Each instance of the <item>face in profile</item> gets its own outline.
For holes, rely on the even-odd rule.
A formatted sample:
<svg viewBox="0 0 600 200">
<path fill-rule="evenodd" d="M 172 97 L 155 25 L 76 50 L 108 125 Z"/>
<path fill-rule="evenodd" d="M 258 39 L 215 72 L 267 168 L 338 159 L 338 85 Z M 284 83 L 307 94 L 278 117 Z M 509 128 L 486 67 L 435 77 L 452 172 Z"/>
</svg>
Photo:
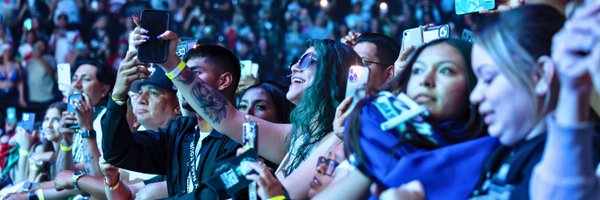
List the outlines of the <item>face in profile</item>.
<svg viewBox="0 0 600 200">
<path fill-rule="evenodd" d="M 318 56 L 315 51 L 314 47 L 309 47 L 300 59 L 295 63 L 291 67 L 292 74 L 291 75 L 291 83 L 288 91 L 285 97 L 295 105 L 298 105 L 303 96 L 306 91 L 312 84 L 315 75 L 316 67 L 316 61 L 318 60 Z"/>
<path fill-rule="evenodd" d="M 97 67 L 89 64 L 83 64 L 76 70 L 72 78 L 72 88 L 75 93 L 84 93 L 90 98 L 92 105 L 95 105 L 101 101 L 101 99 L 107 95 L 110 89 L 110 85 L 105 85 L 100 82 L 96 76 Z"/>
<path fill-rule="evenodd" d="M 271 122 L 278 122 L 279 120 L 277 114 L 277 108 L 273 101 L 265 90 L 259 87 L 254 87 L 245 92 L 241 99 L 239 106 L 240 111 Z"/>
<path fill-rule="evenodd" d="M 324 156 L 319 157 L 316 168 L 317 174 L 313 178 L 310 183 L 310 187 L 308 195 L 309 195 L 309 199 L 313 197 L 324 189 L 328 187 L 334 179 L 336 174 L 334 172 L 336 168 L 339 164 L 341 162 L 345 159 L 343 151 L 343 144 L 339 144 L 330 152 L 328 157 L 322 157 Z"/>
<path fill-rule="evenodd" d="M 390 66 L 385 66 L 381 64 L 381 62 L 376 55 L 377 51 L 377 47 L 373 43 L 367 42 L 363 42 L 356 44 L 353 48 L 360 57 L 362 58 L 364 66 L 368 67 L 370 69 L 369 78 L 368 82 L 371 87 L 378 88 L 382 86 L 386 81 L 386 71 L 385 69 Z"/>
<path fill-rule="evenodd" d="M 420 53 L 411 69 L 406 94 L 418 103 L 425 106 L 428 110 L 432 119 L 439 122 L 443 121 L 459 119 L 466 115 L 468 109 L 466 79 L 465 64 L 458 50 L 446 43 L 440 43 L 426 48 Z"/>
<path fill-rule="evenodd" d="M 475 43 L 472 53 L 472 62 L 475 74 L 478 80 L 477 84 L 470 96 L 470 101 L 479 106 L 479 112 L 482 116 L 486 125 L 489 135 L 499 138 L 500 142 L 505 145 L 513 145 L 525 139 L 527 134 L 534 125 L 535 113 L 533 107 L 530 103 L 533 97 L 529 95 L 525 88 L 513 83 L 507 76 L 499 71 L 499 67 L 494 61 L 490 55 L 484 48 Z"/>
<path fill-rule="evenodd" d="M 42 125 L 43 136 L 49 141 L 56 141 L 60 138 L 60 134 L 58 133 L 59 123 L 61 116 L 61 112 L 56 108 L 51 108 L 47 110 L 43 120 Z"/>
</svg>

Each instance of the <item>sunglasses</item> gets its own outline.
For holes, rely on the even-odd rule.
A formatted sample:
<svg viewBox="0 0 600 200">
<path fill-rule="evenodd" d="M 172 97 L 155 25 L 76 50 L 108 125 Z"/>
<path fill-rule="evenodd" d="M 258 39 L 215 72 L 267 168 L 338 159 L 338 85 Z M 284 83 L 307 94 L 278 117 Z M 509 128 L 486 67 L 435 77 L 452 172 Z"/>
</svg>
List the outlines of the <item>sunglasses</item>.
<svg viewBox="0 0 600 200">
<path fill-rule="evenodd" d="M 334 172 L 335 168 L 340 164 L 337 161 L 327 158 L 323 156 L 318 157 L 317 168 L 318 169 L 321 167 L 323 167 L 323 174 L 328 176 L 332 176 Z"/>
<path fill-rule="evenodd" d="M 294 64 L 299 63 L 297 70 L 304 70 L 311 66 L 309 65 L 316 62 L 318 58 L 317 57 L 314 53 L 315 52 L 309 52 L 305 54 L 299 59 L 299 60 L 290 64 L 289 68 L 291 69 Z"/>
</svg>

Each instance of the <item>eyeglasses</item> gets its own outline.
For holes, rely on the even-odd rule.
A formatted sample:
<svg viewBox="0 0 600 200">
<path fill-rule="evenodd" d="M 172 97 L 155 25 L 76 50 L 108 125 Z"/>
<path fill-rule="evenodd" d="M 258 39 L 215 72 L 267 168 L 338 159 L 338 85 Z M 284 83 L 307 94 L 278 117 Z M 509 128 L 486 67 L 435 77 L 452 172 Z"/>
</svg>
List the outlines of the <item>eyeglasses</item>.
<svg viewBox="0 0 600 200">
<path fill-rule="evenodd" d="M 315 52 L 309 52 L 305 54 L 297 61 L 290 64 L 292 65 L 289 66 L 290 70 L 291 68 L 294 64 L 299 63 L 297 70 L 303 70 L 307 69 L 310 65 L 318 60 L 317 56 L 313 53 Z"/>
<path fill-rule="evenodd" d="M 369 64 L 374 64 L 381 65 L 386 67 L 392 64 L 388 64 L 377 62 L 369 61 L 364 58 L 361 58 L 362 61 L 364 66 L 367 66 Z"/>
<path fill-rule="evenodd" d="M 322 170 L 322 174 L 329 176 L 333 176 L 331 175 L 333 174 L 335 169 L 339 164 L 337 161 L 327 158 L 323 156 L 321 156 L 318 158 L 317 167 L 317 171 L 320 172 L 319 168 L 320 169 Z"/>
</svg>

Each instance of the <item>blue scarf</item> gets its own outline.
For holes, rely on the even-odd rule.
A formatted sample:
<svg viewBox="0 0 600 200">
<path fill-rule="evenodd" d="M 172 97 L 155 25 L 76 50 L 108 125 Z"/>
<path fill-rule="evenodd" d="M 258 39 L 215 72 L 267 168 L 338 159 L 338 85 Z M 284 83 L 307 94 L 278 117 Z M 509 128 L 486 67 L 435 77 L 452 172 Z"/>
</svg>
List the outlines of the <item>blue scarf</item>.
<svg viewBox="0 0 600 200">
<path fill-rule="evenodd" d="M 382 114 L 380 107 L 374 101 L 378 98 L 385 98 L 390 101 L 396 111 L 401 113 L 406 107 L 402 108 L 395 97 L 381 95 L 366 98 L 361 115 L 361 133 L 359 139 L 360 147 L 354 147 L 346 143 L 350 153 L 361 158 L 362 162 L 354 162 L 353 164 L 373 181 L 387 187 L 396 187 L 414 180 L 420 180 L 424 186 L 427 199 L 467 199 L 473 190 L 480 176 L 483 165 L 488 156 L 499 144 L 495 138 L 487 137 L 462 142 L 473 133 L 468 133 L 463 122 L 452 121 L 431 125 L 421 117 L 414 117 L 396 128 L 385 131 L 381 130 L 381 123 L 387 121 L 389 113 Z M 436 144 L 437 148 L 429 148 L 414 143 L 411 137 L 424 136 L 431 144 Z M 356 148 L 360 148 L 363 155 L 357 155 Z M 417 134 L 406 134 L 411 131 Z"/>
</svg>

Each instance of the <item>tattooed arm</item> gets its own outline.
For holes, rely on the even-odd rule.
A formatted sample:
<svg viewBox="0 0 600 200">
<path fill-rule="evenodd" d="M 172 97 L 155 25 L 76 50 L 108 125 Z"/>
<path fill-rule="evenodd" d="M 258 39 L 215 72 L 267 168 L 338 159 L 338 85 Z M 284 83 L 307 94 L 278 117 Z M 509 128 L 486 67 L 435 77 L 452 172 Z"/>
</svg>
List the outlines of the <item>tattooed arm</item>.
<svg viewBox="0 0 600 200">
<path fill-rule="evenodd" d="M 242 141 L 242 125 L 245 121 L 245 114 L 236 110 L 236 108 L 218 91 L 212 88 L 204 81 L 186 67 L 173 81 L 174 84 L 188 102 L 201 117 L 211 123 L 212 127 L 218 131 L 228 136 L 239 143 Z M 286 153 L 284 146 L 285 138 L 291 129 L 291 124 L 276 124 L 251 116 L 251 120 L 258 122 L 258 154 L 275 163 L 280 163 Z M 170 72 L 180 63 L 180 59 L 174 53 L 176 48 L 178 36 L 175 33 L 168 31 L 160 37 L 164 40 L 172 40 L 167 61 L 160 65 L 166 72 Z M 135 38 L 141 38 L 142 34 L 139 27 L 134 30 L 133 35 L 134 40 L 138 46 L 141 42 Z"/>
<path fill-rule="evenodd" d="M 84 137 L 82 144 L 82 148 L 81 148 L 83 155 L 82 160 L 83 164 L 86 174 L 91 175 L 97 177 L 101 177 L 103 176 L 100 169 L 99 164 L 99 159 L 100 155 L 98 147 L 95 139 L 85 138 Z"/>
</svg>

